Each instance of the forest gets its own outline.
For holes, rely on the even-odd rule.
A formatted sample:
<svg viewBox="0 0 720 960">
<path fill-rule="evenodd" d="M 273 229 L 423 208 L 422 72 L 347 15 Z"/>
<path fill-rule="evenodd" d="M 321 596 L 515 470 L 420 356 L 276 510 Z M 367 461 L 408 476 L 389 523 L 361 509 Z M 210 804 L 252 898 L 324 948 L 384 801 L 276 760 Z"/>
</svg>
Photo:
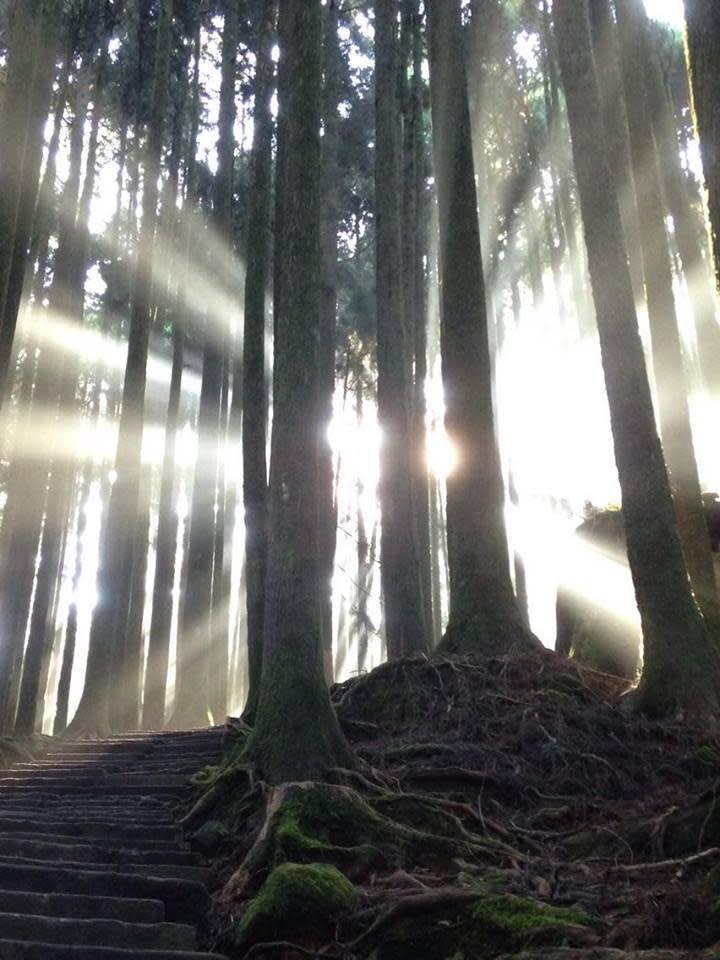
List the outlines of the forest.
<svg viewBox="0 0 720 960">
<path fill-rule="evenodd" d="M 720 3 L 716 0 L 0 0 L 0 960 L 255 958 L 350 960 L 709 960 L 720 955 L 720 315 Z"/>
</svg>

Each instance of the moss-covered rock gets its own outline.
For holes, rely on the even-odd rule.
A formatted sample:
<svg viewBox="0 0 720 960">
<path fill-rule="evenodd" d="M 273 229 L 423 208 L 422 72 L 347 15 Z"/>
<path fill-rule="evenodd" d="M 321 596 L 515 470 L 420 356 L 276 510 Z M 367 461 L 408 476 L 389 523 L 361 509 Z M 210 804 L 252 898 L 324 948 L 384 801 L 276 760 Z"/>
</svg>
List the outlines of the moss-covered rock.
<svg viewBox="0 0 720 960">
<path fill-rule="evenodd" d="M 237 940 L 241 945 L 266 939 L 304 938 L 308 934 L 312 940 L 316 936 L 322 940 L 340 917 L 351 909 L 356 897 L 355 886 L 335 867 L 322 864 L 308 864 L 286 863 L 274 869 L 257 895 L 250 903 L 237 928 Z"/>
<path fill-rule="evenodd" d="M 550 906 L 539 902 L 512 895 L 487 896 L 465 909 L 473 935 L 480 935 L 484 938 L 492 937 L 507 942 L 508 946 L 515 945 L 521 946 L 540 937 L 544 943 L 556 944 L 572 937 L 584 939 L 585 928 L 593 928 L 593 919 L 582 910 Z"/>
<path fill-rule="evenodd" d="M 425 960 L 482 960 L 496 956 L 499 951 L 518 950 L 536 945 L 547 947 L 564 945 L 581 946 L 598 941 L 592 918 L 581 910 L 554 907 L 532 900 L 510 895 L 479 896 L 474 903 L 448 908 L 439 903 L 436 909 L 430 906 L 420 914 L 402 915 L 379 934 L 367 956 L 369 960 L 412 960 L 420 955 Z"/>
</svg>

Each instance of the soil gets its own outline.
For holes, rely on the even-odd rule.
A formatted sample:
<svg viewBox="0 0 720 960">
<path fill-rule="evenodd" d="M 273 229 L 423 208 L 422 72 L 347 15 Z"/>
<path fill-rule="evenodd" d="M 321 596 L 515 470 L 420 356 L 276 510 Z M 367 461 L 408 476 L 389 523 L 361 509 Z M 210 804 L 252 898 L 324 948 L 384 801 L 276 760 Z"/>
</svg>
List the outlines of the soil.
<svg viewBox="0 0 720 960">
<path fill-rule="evenodd" d="M 197 845 L 212 861 L 216 895 L 211 948 L 232 958 L 362 960 L 478 960 L 499 957 L 554 960 L 662 960 L 720 957 L 720 739 L 684 723 L 653 723 L 629 714 L 622 701 L 628 683 L 545 651 L 476 661 L 464 659 L 401 659 L 332 689 L 340 721 L 361 762 L 355 770 L 331 770 L 323 782 L 267 787 L 238 762 L 246 729 L 237 721 L 224 766 L 206 770 L 198 779 L 197 805 L 186 820 Z"/>
</svg>

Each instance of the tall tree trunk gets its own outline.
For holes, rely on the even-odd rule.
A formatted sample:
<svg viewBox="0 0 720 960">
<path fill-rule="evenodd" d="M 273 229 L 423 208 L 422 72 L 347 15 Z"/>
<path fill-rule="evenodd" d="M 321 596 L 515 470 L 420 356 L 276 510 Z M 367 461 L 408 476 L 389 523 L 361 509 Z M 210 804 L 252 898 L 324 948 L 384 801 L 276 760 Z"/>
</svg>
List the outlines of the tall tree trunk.
<svg viewBox="0 0 720 960">
<path fill-rule="evenodd" d="M 46 456 L 38 456 L 31 448 L 23 449 L 22 443 L 16 448 L 8 483 L 8 496 L 0 539 L 0 552 L 4 558 L 0 612 L 3 636 L 9 639 L 0 652 L 0 701 L 4 706 L 4 723 L 12 728 L 15 720 L 27 619 L 32 595 L 38 546 L 42 535 L 48 473 L 50 462 Z M 72 314 L 74 247 L 83 144 L 89 91 L 89 55 L 85 56 L 79 77 L 69 148 L 69 173 L 64 187 L 60 215 L 62 229 L 55 258 L 53 286 L 50 297 L 53 308 L 62 317 Z M 34 436 L 47 427 L 55 415 L 62 383 L 65 358 L 54 350 L 41 344 L 34 388 L 22 439 Z"/>
<path fill-rule="evenodd" d="M 30 0 L 19 5 L 13 20 L 13 28 L 8 55 L 6 88 L 0 118 L 0 155 L 0 406 L 6 393 L 12 355 L 12 349 L 26 268 L 28 247 L 36 203 L 42 156 L 43 134 L 48 111 L 55 64 L 54 34 L 57 30 L 54 17 L 39 0 Z"/>
<path fill-rule="evenodd" d="M 98 577 L 98 602 L 93 616 L 84 689 L 78 711 L 69 729 L 74 733 L 85 731 L 100 733 L 109 729 L 109 695 L 113 670 L 122 669 L 123 642 L 126 634 L 138 497 L 148 345 L 149 341 L 154 244 L 163 133 L 167 97 L 173 10 L 173 0 L 161 0 L 157 34 L 151 117 L 145 156 L 142 224 L 134 280 L 127 360 L 115 464 L 116 479 L 113 486 L 102 538 Z"/>
<path fill-rule="evenodd" d="M 211 611 L 214 543 L 214 512 L 216 496 L 219 409 L 222 380 L 222 355 L 217 333 L 206 318 L 203 332 L 204 346 L 201 393 L 198 420 L 198 453 L 195 467 L 189 525 L 190 529 L 188 551 L 187 579 L 183 598 L 177 654 L 176 696 L 172 722 L 175 727 L 201 726 L 207 722 L 209 703 L 209 665 L 212 625 Z"/>
<path fill-rule="evenodd" d="M 69 88 L 69 76 L 71 61 L 75 51 L 74 42 L 68 54 L 59 83 L 53 123 L 53 130 L 47 151 L 47 160 L 38 196 L 38 200 L 29 255 L 30 266 L 36 265 L 33 289 L 33 300 L 41 301 L 45 285 L 49 256 L 50 240 L 57 217 L 55 189 L 57 176 L 57 163 Z"/>
<path fill-rule="evenodd" d="M 339 144 L 340 52 L 338 32 L 338 0 L 330 0 L 324 10 L 324 63 L 322 160 L 324 185 L 321 212 L 321 246 L 322 268 L 320 347 L 320 376 L 319 391 L 320 425 L 318 504 L 318 518 L 320 535 L 319 556 L 319 588 L 320 618 L 325 676 L 330 684 L 333 679 L 333 606 L 332 583 L 334 571 L 337 529 L 334 496 L 333 450 L 330 444 L 328 430 L 332 418 L 335 383 L 338 237 L 339 205 Z"/>
<path fill-rule="evenodd" d="M 720 7 L 715 0 L 684 0 L 686 24 L 686 48 L 691 85 L 693 113 L 699 136 L 707 194 L 712 245 L 717 283 L 720 288 Z"/>
<path fill-rule="evenodd" d="M 629 141 L 626 102 L 622 92 L 623 83 L 615 38 L 615 28 L 610 0 L 589 0 L 590 20 L 605 131 L 610 144 L 609 155 L 612 176 L 618 187 L 618 196 L 628 258 L 636 303 L 644 302 L 643 264 L 640 253 L 641 243 L 641 229 L 638 217 L 635 174 Z"/>
<path fill-rule="evenodd" d="M 413 502 L 413 456 L 410 405 L 410 338 L 405 326 L 403 295 L 401 211 L 402 187 L 398 92 L 397 6 L 395 0 L 377 0 L 375 8 L 376 132 L 376 161 L 375 178 L 378 413 L 383 439 L 381 450 L 381 476 L 378 491 L 382 517 L 381 540 L 382 583 L 388 656 L 392 658 L 428 649 Z"/>
<path fill-rule="evenodd" d="M 685 374 L 673 292 L 673 271 L 665 225 L 664 204 L 648 102 L 645 95 L 646 15 L 641 0 L 616 0 L 621 61 L 629 128 L 631 153 L 635 177 L 646 300 L 649 313 L 653 362 L 658 399 L 660 431 L 674 499 L 677 524 L 692 588 L 706 618 L 716 616 L 717 597 L 709 536 L 705 520 L 691 426 Z"/>
<path fill-rule="evenodd" d="M 700 368 L 706 390 L 712 395 L 720 392 L 720 329 L 717 318 L 717 299 L 711 271 L 705 261 L 700 237 L 705 224 L 693 209 L 687 178 L 681 164 L 679 144 L 673 110 L 664 81 L 658 53 L 645 30 L 645 85 L 654 135 L 657 147 L 663 190 L 675 229 L 675 240 L 682 264 L 694 315 Z"/>
<path fill-rule="evenodd" d="M 424 259 L 427 247 L 425 199 L 425 171 L 426 165 L 423 111 L 424 82 L 422 76 L 423 46 L 422 20 L 417 0 L 403 0 L 402 18 L 406 66 L 402 88 L 404 125 L 403 150 L 403 263 L 405 323 L 411 346 L 410 352 L 414 362 L 411 406 L 414 479 L 413 498 L 418 547 L 418 559 L 423 601 L 425 632 L 431 649 L 440 638 L 434 634 L 432 604 L 432 582 L 430 566 L 429 489 L 426 436 L 427 322 Z M 409 66 L 412 70 L 411 78 L 407 80 Z"/>
<path fill-rule="evenodd" d="M 205 321 L 202 380 L 198 426 L 198 458 L 196 463 L 190 519 L 187 581 L 182 612 L 178 649 L 175 709 L 173 719 L 174 726 L 194 726 L 207 722 L 208 711 L 224 715 L 226 706 L 220 703 L 225 685 L 216 683 L 211 666 L 217 668 L 221 643 L 225 648 L 221 669 L 227 670 L 227 616 L 216 624 L 213 614 L 213 593 L 221 592 L 219 583 L 214 583 L 216 532 L 216 495 L 224 497 L 224 491 L 218 490 L 219 446 L 226 436 L 220 420 L 228 336 L 226 329 L 217 330 L 211 321 Z M 219 234 L 228 246 L 232 248 L 232 234 L 236 55 L 238 27 L 238 0 L 227 0 L 225 5 L 218 149 L 218 169 L 215 185 L 214 220 Z M 215 703 L 210 703 L 215 692 Z"/>
<path fill-rule="evenodd" d="M 504 491 L 494 420 L 488 322 L 481 255 L 476 193 L 459 3 L 455 0 L 432 0 L 428 5 L 434 155 L 438 194 L 440 242 L 442 372 L 446 407 L 445 422 L 450 440 L 458 451 L 458 464 L 447 480 L 447 521 L 450 576 L 450 621 L 441 647 L 447 651 L 497 652 L 516 646 L 534 647 L 538 643 L 523 623 L 512 589 L 504 514 Z"/>
<path fill-rule="evenodd" d="M 199 16 L 195 26 L 191 106 L 191 124 L 186 152 L 185 191 L 183 234 L 185 248 L 176 260 L 182 265 L 173 311 L 173 345 L 171 378 L 166 419 L 160 495 L 152 609 L 143 708 L 143 726 L 147 729 L 160 729 L 164 725 L 173 607 L 173 591 L 178 525 L 175 501 L 175 456 L 185 350 L 187 310 L 186 288 L 196 189 L 196 171 L 195 162 L 199 124 L 201 36 Z M 167 215 L 173 218 L 178 186 L 174 160 L 171 171 L 172 190 L 169 195 Z M 177 141 L 177 126 L 182 123 L 182 102 L 176 106 L 174 141 Z"/>
<path fill-rule="evenodd" d="M 229 352 L 231 328 L 237 328 L 237 318 L 227 318 L 223 331 L 221 389 L 219 412 L 219 440 L 220 448 L 217 463 L 217 507 L 215 522 L 211 630 L 210 707 L 216 723 L 224 719 L 227 711 L 227 698 L 230 586 L 230 580 L 226 569 L 229 565 L 232 541 L 225 545 L 227 496 L 226 498 L 225 453 L 228 436 L 228 411 L 230 360 Z M 225 0 L 225 18 L 223 39 L 220 102 L 219 110 L 218 167 L 215 182 L 214 214 L 216 229 L 228 248 L 232 252 L 234 239 L 233 218 L 236 102 L 235 98 L 239 20 L 239 0 Z"/>
<path fill-rule="evenodd" d="M 65 731 L 68 721 L 69 701 L 70 689 L 75 658 L 78 624 L 78 609 L 77 594 L 82 573 L 83 559 L 83 542 L 87 524 L 87 506 L 93 474 L 93 460 L 89 456 L 85 462 L 81 477 L 77 499 L 77 516 L 75 558 L 72 585 L 72 597 L 69 607 L 64 640 L 53 730 L 55 736 Z"/>
<path fill-rule="evenodd" d="M 256 721 L 248 746 L 249 755 L 255 758 L 264 779 L 271 783 L 318 778 L 327 766 L 352 764 L 352 757 L 333 711 L 323 673 L 317 588 L 317 490 L 319 413 L 317 399 L 319 370 L 321 157 L 320 144 L 322 50 L 321 6 L 319 0 L 280 0 L 280 111 L 285 117 L 286 154 L 279 189 L 283 191 L 281 309 L 277 319 L 269 513 L 269 535 L 262 676 Z"/>
<path fill-rule="evenodd" d="M 143 728 L 159 730 L 164 723 L 167 677 L 173 602 L 173 586 L 178 522 L 174 499 L 175 455 L 184 355 L 184 326 L 176 314 L 173 327 L 173 347 L 171 377 L 165 428 L 165 435 L 160 494 L 152 609 L 143 709 Z"/>
<path fill-rule="evenodd" d="M 61 578 L 63 551 L 72 498 L 77 462 L 68 450 L 61 450 L 55 440 L 51 444 L 50 471 L 40 559 L 21 685 L 15 734 L 22 736 L 31 735 L 42 722 L 41 698 L 44 693 L 42 678 L 49 660 L 55 633 L 52 613 Z M 85 277 L 87 271 L 89 215 L 94 191 L 106 56 L 106 48 L 98 63 L 84 184 L 75 222 L 63 224 L 61 236 L 63 247 L 59 250 L 50 297 L 53 309 L 62 314 L 64 320 L 79 329 L 83 321 Z M 74 357 L 59 360 L 60 395 L 56 413 L 54 436 L 60 436 L 63 425 L 71 421 L 75 412 L 75 397 L 79 370 Z M 86 97 L 78 97 L 77 130 L 74 134 L 73 155 L 78 165 L 81 158 L 86 120 Z"/>
<path fill-rule="evenodd" d="M 265 345 L 266 288 L 268 283 L 271 209 L 272 131 L 271 99 L 274 83 L 272 49 L 274 41 L 277 0 L 264 0 L 257 39 L 254 126 L 252 150 L 242 366 L 240 372 L 243 393 L 237 395 L 237 401 L 242 403 L 243 499 L 245 514 L 245 562 L 249 693 L 243 714 L 251 720 L 256 712 L 262 671 L 265 591 L 267 520 L 267 466 L 266 462 L 267 396 Z M 274 303 L 276 315 L 279 307 L 277 289 Z M 234 391 L 233 408 L 237 404 Z M 237 367 L 233 379 L 237 382 Z"/>
<path fill-rule="evenodd" d="M 150 466 L 143 466 L 139 490 L 131 582 L 130 604 L 125 642 L 124 672 L 121 677 L 116 677 L 114 687 L 118 692 L 113 698 L 111 709 L 115 728 L 122 731 L 138 729 L 140 724 L 141 696 L 141 687 L 143 668 L 143 626 L 146 601 L 146 583 L 150 543 L 149 533 L 152 475 Z"/>
<path fill-rule="evenodd" d="M 616 191 L 606 145 L 600 96 L 595 72 L 586 3 L 575 0 L 556 0 L 554 15 L 570 124 L 587 248 L 622 501 L 629 560 L 643 630 L 645 659 L 642 680 L 635 694 L 637 706 L 652 715 L 717 712 L 720 671 L 717 652 L 709 640 L 701 614 L 691 593 L 680 541 L 676 531 L 670 486 L 654 421 L 653 407 L 640 338 Z"/>
</svg>

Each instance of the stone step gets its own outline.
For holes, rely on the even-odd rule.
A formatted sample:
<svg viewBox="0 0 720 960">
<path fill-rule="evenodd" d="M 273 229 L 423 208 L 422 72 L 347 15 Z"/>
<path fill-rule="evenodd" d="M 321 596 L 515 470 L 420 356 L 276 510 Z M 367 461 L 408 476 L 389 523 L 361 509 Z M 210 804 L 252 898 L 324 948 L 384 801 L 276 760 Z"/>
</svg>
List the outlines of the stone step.
<svg viewBox="0 0 720 960">
<path fill-rule="evenodd" d="M 48 893 L 77 894 L 104 897 L 129 897 L 135 899 L 161 900 L 165 904 L 166 919 L 171 922 L 201 921 L 209 909 L 209 896 L 204 886 L 200 883 L 184 879 L 150 877 L 129 873 L 104 870 L 78 869 L 45 865 L 28 865 L 0 862 L 0 889 Z"/>
<path fill-rule="evenodd" d="M 142 764 L 84 763 L 38 761 L 12 765 L 12 767 L 0 772 L 0 776 L 10 775 L 15 776 L 36 775 L 41 774 L 54 775 L 75 774 L 88 776 L 97 770 L 97 774 L 118 775 L 127 772 L 137 776 L 142 775 L 160 776 L 186 774 L 191 775 L 197 772 L 202 766 L 193 761 L 179 763 L 165 762 Z"/>
<path fill-rule="evenodd" d="M 95 741 L 54 741 L 44 754 L 0 772 L 0 960 L 210 960 L 225 960 L 216 955 L 197 952 L 195 925 L 205 919 L 211 903 L 205 884 L 210 874 L 186 843 L 174 821 L 174 806 L 181 797 L 192 797 L 190 778 L 203 767 L 221 761 L 226 729 L 219 727 L 209 731 L 138 732 Z"/>
<path fill-rule="evenodd" d="M 159 752 L 167 753 L 186 752 L 191 751 L 197 755 L 207 751 L 220 750 L 224 745 L 222 738 L 218 737 L 211 737 L 196 741 L 191 738 L 178 738 L 173 741 L 132 740 L 116 741 L 63 741 L 55 748 L 47 751 L 48 756 L 64 753 L 87 755 L 115 753 L 119 754 Z"/>
<path fill-rule="evenodd" d="M 165 797 L 144 796 L 140 795 L 136 792 L 123 795 L 121 806 L 133 809 L 152 811 L 166 810 L 172 800 Z M 116 805 L 116 795 L 110 792 L 104 793 L 101 789 L 96 796 L 90 796 L 84 799 L 83 804 L 104 805 L 108 806 Z M 51 791 L 36 789 L 33 796 L 27 796 L 26 801 L 38 804 L 46 803 Z M 9 795 L 4 798 L 0 795 L 0 805 L 12 803 L 12 797 Z M 70 800 L 66 800 L 64 804 L 70 806 Z"/>
<path fill-rule="evenodd" d="M 80 772 L 60 773 L 53 771 L 45 771 L 28 774 L 8 770 L 0 774 L 0 788 L 16 786 L 20 787 L 48 789 L 61 789 L 67 786 L 102 790 L 131 785 L 144 790 L 152 790 L 156 787 L 177 787 L 184 788 L 188 786 L 188 778 L 180 774 L 143 775 L 132 772 L 120 774 L 114 772 L 107 774 L 101 770 L 95 770 L 91 773 Z"/>
<path fill-rule="evenodd" d="M 87 843 L 93 845 L 102 844 L 99 838 L 87 837 L 76 837 L 35 831 L 31 833 L 14 832 L 0 832 L 0 838 L 35 841 L 46 843 L 66 844 Z M 130 849 L 138 849 L 145 853 L 160 853 L 185 852 L 189 851 L 189 845 L 175 840 L 162 840 L 146 839 L 139 843 L 126 843 L 121 846 Z M 110 841 L 117 839 L 104 833 L 101 838 L 103 842 Z M 114 843 L 114 847 L 118 847 L 118 843 Z"/>
<path fill-rule="evenodd" d="M 79 753 L 59 753 L 37 758 L 35 761 L 23 760 L 22 763 L 70 764 L 74 766 L 87 767 L 112 764 L 126 768 L 143 765 L 164 764 L 168 765 L 177 763 L 190 764 L 198 769 L 209 764 L 218 763 L 222 760 L 223 754 L 221 750 L 210 753 L 175 753 L 169 758 L 163 753 L 147 753 L 118 756 L 112 753 L 96 753 L 87 755 Z"/>
<path fill-rule="evenodd" d="M 189 925 L 165 923 L 144 924 L 105 919 L 91 919 L 63 918 L 7 913 L 0 913 L 0 940 L 30 941 L 66 945 L 112 947 L 126 949 L 139 947 L 152 950 L 191 951 L 197 946 L 195 929 Z"/>
<path fill-rule="evenodd" d="M 77 808 L 58 804 L 48 804 L 28 806 L 23 803 L 23 807 L 0 805 L 0 819 L 4 818 L 41 820 L 67 820 L 73 822 L 106 822 L 110 820 L 127 825 L 134 825 L 146 827 L 161 826 L 174 826 L 174 821 L 165 811 L 151 812 L 134 811 L 126 808 L 105 807 L 105 806 Z"/>
<path fill-rule="evenodd" d="M 202 884 L 206 882 L 209 876 L 208 868 L 198 866 L 168 863 L 155 863 L 151 864 L 127 862 L 113 863 L 87 861 L 83 859 L 78 861 L 62 861 L 62 869 L 75 871 L 94 870 L 129 875 L 148 876 L 156 878 L 176 880 L 186 880 Z M 56 863 L 54 858 L 0 855 L 0 867 L 4 865 L 34 868 L 53 867 Z"/>
<path fill-rule="evenodd" d="M 15 836 L 0 836 L 0 856 L 17 857 L 65 862 L 72 861 L 120 864 L 131 862 L 137 864 L 171 864 L 191 866 L 199 866 L 199 859 L 197 855 L 188 850 L 145 850 L 123 847 L 95 845 L 84 843 L 53 842 L 33 839 L 19 839 Z M 153 872 L 150 867 L 147 872 Z"/>
<path fill-rule="evenodd" d="M 29 785 L 25 783 L 14 784 L 3 780 L 0 784 L 0 798 L 5 797 L 18 798 L 37 796 L 38 789 L 42 789 L 49 796 L 91 796 L 95 794 L 105 797 L 126 797 L 130 795 L 136 795 L 151 796 L 159 798 L 180 796 L 189 789 L 189 785 L 181 786 L 153 786 L 141 789 L 140 785 L 126 784 L 119 784 L 104 788 L 96 785 L 84 786 L 75 786 L 70 782 L 55 783 L 47 781 L 40 784 Z"/>
<path fill-rule="evenodd" d="M 69 836 L 121 837 L 132 845 L 155 840 L 176 841 L 180 833 L 175 826 L 162 824 L 157 826 L 143 824 L 135 826 L 131 822 L 127 824 L 104 820 L 89 821 L 83 818 L 76 821 L 70 821 L 46 819 L 0 817 L 0 832 L 20 832 L 32 834 L 35 830 Z"/>
<path fill-rule="evenodd" d="M 18 891 L 0 890 L 0 903 L 5 911 L 17 914 L 23 914 L 75 918 L 120 920 L 147 924 L 164 922 L 165 914 L 164 904 L 159 900 L 146 900 L 140 899 L 40 893 Z"/>
<path fill-rule="evenodd" d="M 218 954 L 178 951 L 131 949 L 119 949 L 108 947 L 86 946 L 71 946 L 38 942 L 31 942 L 0 940 L 0 960 L 227 960 Z"/>
</svg>

